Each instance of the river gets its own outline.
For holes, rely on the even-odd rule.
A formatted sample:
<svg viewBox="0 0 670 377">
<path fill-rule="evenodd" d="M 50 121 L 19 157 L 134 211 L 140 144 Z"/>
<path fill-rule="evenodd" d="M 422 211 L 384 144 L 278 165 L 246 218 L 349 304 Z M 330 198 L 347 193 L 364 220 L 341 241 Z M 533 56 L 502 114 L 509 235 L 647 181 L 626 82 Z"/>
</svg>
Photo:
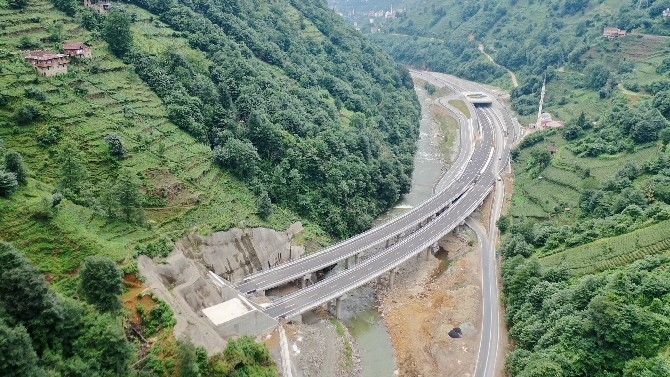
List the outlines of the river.
<svg viewBox="0 0 670 377">
<path fill-rule="evenodd" d="M 393 347 L 384 323 L 376 307 L 376 303 L 372 290 L 364 288 L 362 294 L 356 294 L 356 309 L 348 317 L 345 312 L 343 321 L 356 341 L 358 347 L 362 370 L 361 377 L 392 377 L 397 367 Z M 403 197 L 397 206 L 381 216 L 376 220 L 375 225 L 382 223 L 420 204 L 433 194 L 433 187 L 442 176 L 444 165 L 444 159 L 439 150 L 435 136 L 437 132 L 434 128 L 427 100 L 428 96 L 425 90 L 421 87 L 415 88 L 421 104 L 420 136 L 417 142 L 417 149 L 414 159 L 414 171 L 412 177 L 412 186 L 410 192 Z"/>
</svg>

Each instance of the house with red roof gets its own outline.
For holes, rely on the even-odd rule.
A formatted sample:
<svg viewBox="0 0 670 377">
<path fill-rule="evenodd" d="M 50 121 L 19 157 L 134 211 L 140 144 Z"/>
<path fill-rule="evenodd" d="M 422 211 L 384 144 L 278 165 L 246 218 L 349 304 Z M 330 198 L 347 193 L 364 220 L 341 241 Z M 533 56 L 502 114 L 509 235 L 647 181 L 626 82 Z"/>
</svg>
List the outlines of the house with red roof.
<svg viewBox="0 0 670 377">
<path fill-rule="evenodd" d="M 71 57 L 75 57 L 92 58 L 92 50 L 90 46 L 85 43 L 76 41 L 71 41 L 63 43 L 63 51 Z"/>
</svg>

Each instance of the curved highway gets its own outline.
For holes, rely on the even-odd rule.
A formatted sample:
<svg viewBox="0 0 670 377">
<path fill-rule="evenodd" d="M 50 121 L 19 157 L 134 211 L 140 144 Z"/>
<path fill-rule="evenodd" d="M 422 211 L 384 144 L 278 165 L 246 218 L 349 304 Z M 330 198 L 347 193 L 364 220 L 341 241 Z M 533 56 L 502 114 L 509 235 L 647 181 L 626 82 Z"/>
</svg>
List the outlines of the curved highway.
<svg viewBox="0 0 670 377">
<path fill-rule="evenodd" d="M 413 211 L 429 214 L 435 213 L 435 208 L 442 208 L 444 203 L 450 203 L 449 207 L 436 218 L 417 230 L 405 239 L 389 248 L 381 251 L 357 265 L 338 274 L 292 294 L 280 298 L 265 310 L 267 314 L 275 318 L 286 317 L 296 315 L 336 298 L 350 290 L 360 286 L 395 267 L 427 248 L 464 221 L 483 201 L 492 189 L 495 181 L 493 169 L 498 163 L 495 152 L 494 119 L 488 111 L 476 109 L 481 137 L 476 141 L 471 158 L 461 176 L 446 189 L 433 197 L 443 201 L 432 207 L 425 207 L 435 201 L 429 200 Z"/>
<path fill-rule="evenodd" d="M 441 213 L 451 205 L 455 198 L 462 194 L 465 187 L 474 181 L 484 166 L 486 159 L 491 157 L 487 154 L 493 147 L 493 137 L 481 135 L 480 139 L 484 140 L 479 150 L 485 150 L 484 154 L 480 153 L 474 161 L 473 151 L 469 148 L 463 148 L 468 152 L 460 154 L 457 162 L 450 170 L 454 179 L 445 188 L 410 211 L 370 230 L 316 253 L 308 255 L 297 260 L 247 276 L 236 288 L 243 293 L 268 289 L 299 278 L 309 273 L 323 269 L 345 259 L 360 253 L 365 250 L 402 235 L 409 230 Z M 459 163 L 471 168 L 471 174 L 467 174 Z"/>
</svg>

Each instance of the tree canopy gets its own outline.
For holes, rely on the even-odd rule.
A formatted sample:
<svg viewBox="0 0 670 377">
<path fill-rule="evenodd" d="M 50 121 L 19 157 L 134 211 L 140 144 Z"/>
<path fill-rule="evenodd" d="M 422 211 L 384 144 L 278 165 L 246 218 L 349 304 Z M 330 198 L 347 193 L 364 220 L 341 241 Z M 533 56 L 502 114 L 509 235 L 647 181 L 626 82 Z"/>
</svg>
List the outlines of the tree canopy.
<svg viewBox="0 0 670 377">
<path fill-rule="evenodd" d="M 117 311 L 122 307 L 118 297 L 122 292 L 123 286 L 121 270 L 117 267 L 115 262 L 108 258 L 101 256 L 91 256 L 86 259 L 80 273 L 81 283 L 81 291 L 88 302 L 94 305 L 103 311 Z"/>
</svg>

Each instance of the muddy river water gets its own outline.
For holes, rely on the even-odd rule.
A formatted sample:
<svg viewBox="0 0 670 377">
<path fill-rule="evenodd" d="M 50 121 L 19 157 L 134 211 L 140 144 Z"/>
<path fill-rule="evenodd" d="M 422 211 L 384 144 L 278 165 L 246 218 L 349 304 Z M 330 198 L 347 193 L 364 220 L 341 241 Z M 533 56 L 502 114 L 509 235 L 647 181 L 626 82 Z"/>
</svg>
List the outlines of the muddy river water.
<svg viewBox="0 0 670 377">
<path fill-rule="evenodd" d="M 357 298 L 357 310 L 348 317 L 346 315 L 343 321 L 355 339 L 358 347 L 362 370 L 361 377 L 392 377 L 397 367 L 391 340 L 379 312 L 375 309 L 376 302 L 373 296 L 367 294 Z M 421 105 L 420 135 L 414 160 L 414 168 L 411 191 L 404 196 L 397 206 L 378 218 L 376 224 L 382 223 L 418 205 L 432 195 L 434 186 L 441 177 L 445 166 L 443 158 L 438 147 L 437 131 L 434 127 L 426 100 L 427 94 L 423 88 L 417 86 L 417 92 Z"/>
</svg>

